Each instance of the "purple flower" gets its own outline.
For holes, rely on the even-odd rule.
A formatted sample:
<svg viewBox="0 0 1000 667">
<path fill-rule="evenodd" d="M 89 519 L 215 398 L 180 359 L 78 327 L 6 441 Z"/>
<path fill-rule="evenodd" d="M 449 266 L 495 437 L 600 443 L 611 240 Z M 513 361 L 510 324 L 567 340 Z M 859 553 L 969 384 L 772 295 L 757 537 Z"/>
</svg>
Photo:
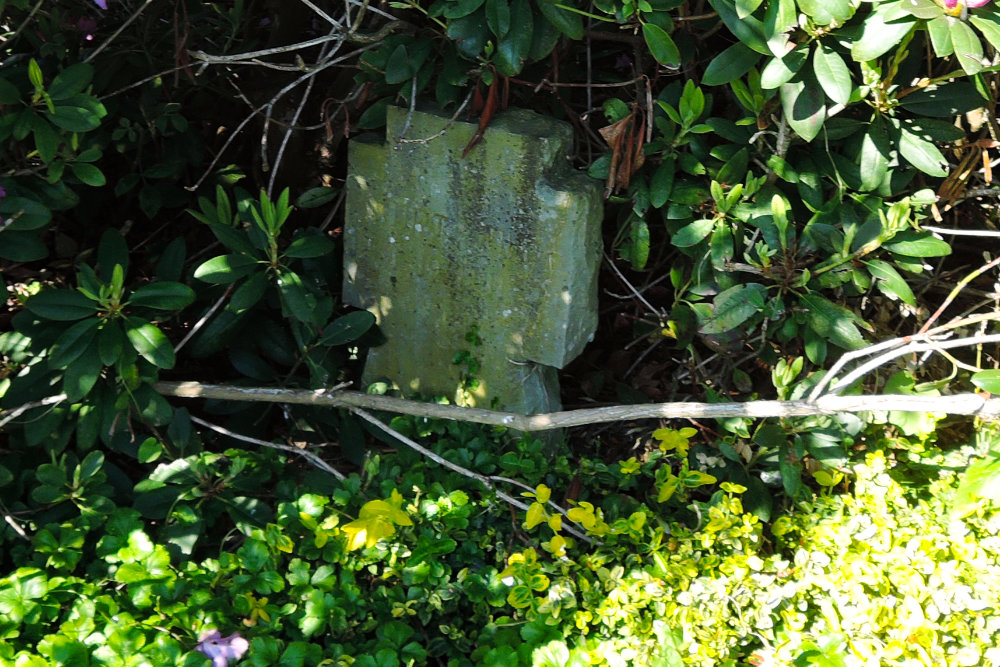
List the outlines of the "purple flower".
<svg viewBox="0 0 1000 667">
<path fill-rule="evenodd" d="M 108 8 L 107 4 L 107 0 L 94 0 L 95 4 L 101 9 L 103 10 L 107 10 Z"/>
<path fill-rule="evenodd" d="M 212 630 L 201 635 L 199 642 L 195 649 L 212 659 L 212 667 L 228 667 L 228 659 L 237 660 L 245 654 L 249 647 L 248 641 L 237 633 L 232 634 L 223 638 L 218 630 Z"/>
<path fill-rule="evenodd" d="M 1 186 L 0 187 L 0 200 L 2 200 L 6 195 L 5 189 Z"/>
</svg>

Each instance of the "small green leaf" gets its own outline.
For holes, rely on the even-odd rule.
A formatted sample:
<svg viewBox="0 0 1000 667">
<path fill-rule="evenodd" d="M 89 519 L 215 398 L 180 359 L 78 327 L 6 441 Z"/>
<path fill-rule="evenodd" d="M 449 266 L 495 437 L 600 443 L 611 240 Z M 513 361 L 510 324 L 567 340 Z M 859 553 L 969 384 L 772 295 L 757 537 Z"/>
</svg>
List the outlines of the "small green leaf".
<svg viewBox="0 0 1000 667">
<path fill-rule="evenodd" d="M 334 251 L 336 247 L 332 240 L 321 234 L 309 234 L 299 236 L 292 241 L 282 254 L 286 257 L 299 258 L 312 258 L 326 255 Z"/>
<path fill-rule="evenodd" d="M 83 184 L 94 187 L 99 187 L 106 184 L 106 179 L 102 171 L 94 165 L 86 163 L 70 162 L 69 165 L 70 170 Z"/>
<path fill-rule="evenodd" d="M 644 23 L 642 27 L 644 39 L 654 59 L 662 65 L 671 68 L 677 68 L 680 64 L 680 56 L 678 48 L 668 33 L 661 27 L 651 23 Z"/>
<path fill-rule="evenodd" d="M 717 221 L 713 218 L 708 218 L 695 221 L 683 227 L 671 236 L 671 244 L 678 248 L 689 247 L 698 244 L 710 234 Z"/>
<path fill-rule="evenodd" d="M 98 304 L 77 291 L 61 289 L 52 289 L 43 291 L 29 298 L 26 304 L 26 308 L 33 313 L 44 319 L 59 321 L 73 321 L 95 315 L 98 309 Z"/>
<path fill-rule="evenodd" d="M 405 45 L 399 44 L 393 51 L 386 62 L 385 73 L 385 81 L 389 84 L 398 84 L 409 80 L 413 75 L 410 64 L 410 58 Z"/>
<path fill-rule="evenodd" d="M 864 263 L 874 278 L 878 279 L 876 287 L 885 295 L 893 299 L 899 299 L 912 306 L 916 305 L 914 294 L 902 276 L 888 263 L 880 260 L 871 260 Z"/>
<path fill-rule="evenodd" d="M 167 369 L 172 368 L 175 363 L 175 354 L 169 340 L 160 329 L 151 323 L 136 317 L 125 317 L 125 333 L 133 348 L 144 358 L 157 367 Z"/>
<path fill-rule="evenodd" d="M 56 126 L 67 131 L 80 133 L 92 131 L 100 126 L 102 114 L 95 113 L 92 109 L 66 104 L 55 106 L 54 111 L 46 111 L 46 117 Z"/>
<path fill-rule="evenodd" d="M 228 254 L 215 257 L 199 265 L 194 272 L 194 277 L 210 284 L 230 284 L 250 274 L 256 267 L 258 263 L 256 259 L 242 254 Z"/>
<path fill-rule="evenodd" d="M 349 313 L 339 317 L 324 328 L 319 344 L 327 346 L 333 346 L 342 345 L 354 341 L 368 331 L 374 326 L 376 319 L 372 313 L 363 310 Z"/>
<path fill-rule="evenodd" d="M 298 274 L 291 271 L 279 271 L 277 275 L 277 286 L 282 302 L 287 314 L 304 323 L 313 323 L 316 302 L 315 297 L 309 293 Z"/>
<path fill-rule="evenodd" d="M 771 53 L 766 40 L 762 22 L 751 15 L 740 16 L 732 0 L 708 0 L 728 29 L 745 45 L 761 54 L 770 55 Z"/>
<path fill-rule="evenodd" d="M 295 202 L 295 207 L 301 209 L 316 208 L 324 205 L 332 201 L 339 193 L 338 189 L 330 187 L 315 187 L 307 190 L 300 195 Z"/>
</svg>

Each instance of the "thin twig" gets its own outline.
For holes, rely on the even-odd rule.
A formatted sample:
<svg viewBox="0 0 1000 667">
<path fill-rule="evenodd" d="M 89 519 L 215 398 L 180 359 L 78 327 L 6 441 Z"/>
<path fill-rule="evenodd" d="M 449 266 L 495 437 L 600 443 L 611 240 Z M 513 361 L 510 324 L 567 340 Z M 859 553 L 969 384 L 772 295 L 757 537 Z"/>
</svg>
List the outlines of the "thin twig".
<svg viewBox="0 0 1000 667">
<path fill-rule="evenodd" d="M 185 346 L 189 341 L 208 321 L 215 313 L 227 300 L 234 288 L 234 284 L 230 284 L 222 295 L 212 306 L 195 324 L 178 344 L 174 348 L 175 353 Z"/>
<path fill-rule="evenodd" d="M 963 236 L 971 236 L 987 238 L 995 238 L 1000 237 L 1000 231 L 986 230 L 958 229 L 952 229 L 922 225 L 920 229 L 939 234 L 945 234 Z"/>
<path fill-rule="evenodd" d="M 923 325 L 917 333 L 922 334 L 926 332 L 930 327 L 940 316 L 947 307 L 971 281 L 988 270 L 1000 264 L 1000 255 L 998 257 L 978 268 L 967 275 L 958 282 L 938 308 L 928 319 Z"/>
<path fill-rule="evenodd" d="M 102 51 L 112 43 L 127 27 L 131 25 L 147 7 L 151 4 L 153 0 L 145 0 L 142 6 L 137 9 L 115 32 L 96 49 L 87 56 L 83 62 L 88 63 L 92 60 Z"/>
<path fill-rule="evenodd" d="M 1 428 L 25 412 L 34 408 L 39 407 L 57 404 L 67 399 L 67 395 L 64 392 L 56 395 L 51 396 L 35 401 L 24 404 L 6 411 L 0 411 L 0 428 Z"/>
<path fill-rule="evenodd" d="M 38 0 L 38 1 L 21 24 L 19 25 L 14 34 L 0 42 L 5 48 L 9 48 L 28 24 L 43 4 L 45 0 Z"/>
<path fill-rule="evenodd" d="M 320 457 L 305 449 L 279 443 L 270 442 L 233 432 L 223 427 L 211 423 L 194 416 L 190 416 L 191 420 L 196 423 L 219 433 L 238 440 L 259 446 L 281 450 L 298 455 L 306 459 L 319 469 L 332 475 L 342 482 L 347 477 L 328 464 Z"/>
</svg>

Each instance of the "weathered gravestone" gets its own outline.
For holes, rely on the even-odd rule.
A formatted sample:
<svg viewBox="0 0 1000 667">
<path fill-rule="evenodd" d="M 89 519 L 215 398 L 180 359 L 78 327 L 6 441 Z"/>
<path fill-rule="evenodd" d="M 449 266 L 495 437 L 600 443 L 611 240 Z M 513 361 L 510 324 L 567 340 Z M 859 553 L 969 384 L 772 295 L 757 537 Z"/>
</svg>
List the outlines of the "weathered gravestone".
<svg viewBox="0 0 1000 667">
<path fill-rule="evenodd" d="M 478 128 L 474 124 L 450 121 L 442 114 L 389 108 L 386 140 L 366 135 L 352 140 L 349 150 L 345 235 L 344 300 L 374 313 L 388 342 L 370 350 L 362 380 L 366 384 L 386 378 L 406 395 L 445 395 L 462 403 L 532 414 L 560 408 L 556 371 L 577 356 L 595 329 L 602 207 L 599 185 L 569 165 L 571 131 L 567 124 L 523 110 L 498 114 L 466 158 L 461 156 Z M 479 385 L 461 390 L 468 368 L 453 361 L 460 352 L 468 352 L 479 365 L 471 371 Z"/>
</svg>

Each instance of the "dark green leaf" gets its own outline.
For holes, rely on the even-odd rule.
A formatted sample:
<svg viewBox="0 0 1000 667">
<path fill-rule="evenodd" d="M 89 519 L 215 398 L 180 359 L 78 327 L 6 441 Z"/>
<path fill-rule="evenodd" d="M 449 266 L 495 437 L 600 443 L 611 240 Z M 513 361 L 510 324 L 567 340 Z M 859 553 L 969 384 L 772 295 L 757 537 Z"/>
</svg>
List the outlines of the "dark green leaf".
<svg viewBox="0 0 1000 667">
<path fill-rule="evenodd" d="M 650 247 L 650 237 L 648 224 L 644 218 L 638 217 L 631 219 L 628 239 L 622 245 L 619 250 L 623 258 L 627 259 L 635 270 L 642 270 L 645 266 L 648 259 Z"/>
<path fill-rule="evenodd" d="M 797 134 L 806 141 L 810 142 L 819 134 L 826 117 L 825 99 L 822 90 L 810 76 L 781 86 L 780 93 L 784 115 L 788 123 Z"/>
<path fill-rule="evenodd" d="M 93 67 L 86 63 L 76 63 L 66 68 L 57 75 L 47 90 L 50 97 L 55 101 L 60 101 L 82 92 L 89 84 L 93 75 Z"/>
<path fill-rule="evenodd" d="M 328 346 L 342 345 L 354 341 L 369 330 L 375 323 L 375 316 L 367 311 L 355 311 L 339 317 L 324 328 L 320 344 Z"/>
<path fill-rule="evenodd" d="M 133 348 L 144 358 L 157 367 L 167 369 L 172 368 L 175 362 L 175 354 L 168 338 L 163 334 L 161 330 L 151 323 L 135 317 L 126 317 L 125 333 Z"/>
<path fill-rule="evenodd" d="M 50 209 L 35 199 L 19 196 L 8 196 L 0 199 L 0 218 L 8 222 L 4 231 L 28 231 L 38 229 L 48 224 L 52 218 L 52 213 Z M 1 247 L 6 239 L 0 242 Z"/>
<path fill-rule="evenodd" d="M 121 232 L 111 227 L 102 234 L 98 247 L 97 259 L 98 263 L 97 268 L 101 280 L 106 283 L 111 283 L 116 266 L 120 266 L 123 274 L 127 272 L 129 267 L 129 249 Z"/>
<path fill-rule="evenodd" d="M 195 298 L 195 292 L 189 287 L 178 282 L 160 281 L 145 285 L 135 290 L 129 300 L 130 306 L 140 306 L 162 310 L 180 310 L 191 304 Z"/>
<path fill-rule="evenodd" d="M 960 115 L 984 105 L 984 99 L 977 91 L 974 85 L 966 81 L 956 81 L 936 86 L 931 86 L 919 90 L 899 99 L 899 104 L 909 111 L 919 115 L 944 118 Z"/>
<path fill-rule="evenodd" d="M 411 79 L 414 73 L 411 69 L 410 58 L 405 45 L 399 44 L 393 51 L 389 57 L 385 69 L 385 81 L 389 84 L 398 84 Z"/>
<path fill-rule="evenodd" d="M 304 192 L 296 199 L 295 206 L 300 209 L 316 208 L 324 205 L 330 202 L 337 196 L 339 192 L 336 188 L 328 187 L 314 187 Z"/>
<path fill-rule="evenodd" d="M 35 146 L 42 161 L 47 164 L 52 163 L 61 142 L 61 138 L 58 133 L 47 120 L 39 116 L 35 116 L 33 120 L 33 125 L 32 130 L 35 142 Z"/>
<path fill-rule="evenodd" d="M 761 56 L 741 42 L 737 42 L 726 49 L 711 61 L 702 76 L 701 84 L 711 86 L 725 84 L 744 75 L 757 64 Z"/>
<path fill-rule="evenodd" d="M 654 59 L 662 65 L 672 68 L 677 68 L 680 64 L 680 56 L 678 48 L 671 37 L 663 28 L 651 23 L 644 23 L 642 27 L 644 39 Z"/>
<path fill-rule="evenodd" d="M 31 262 L 45 258 L 48 253 L 47 246 L 39 238 L 37 232 L 22 232 L 6 230 L 0 233 L 0 258 L 16 262 Z"/>
<path fill-rule="evenodd" d="M 56 126 L 67 131 L 80 133 L 90 131 L 99 128 L 101 116 L 89 109 L 83 107 L 67 105 L 57 105 L 52 112 L 46 111 L 45 115 Z"/>
<path fill-rule="evenodd" d="M 726 26 L 738 39 L 748 47 L 759 53 L 767 55 L 771 53 L 766 41 L 761 21 L 751 16 L 740 17 L 733 0 L 708 0 Z"/>
<path fill-rule="evenodd" d="M 579 40 L 583 38 L 584 30 L 582 16 L 578 13 L 557 7 L 557 0 L 537 0 L 537 5 L 540 12 L 545 18 L 563 34 L 574 40 Z"/>
<path fill-rule="evenodd" d="M 43 291 L 29 298 L 26 304 L 26 308 L 33 313 L 44 319 L 59 321 L 74 321 L 97 314 L 98 304 L 75 290 L 61 289 L 52 289 Z"/>
<path fill-rule="evenodd" d="M 873 190 L 881 184 L 885 177 L 891 153 L 891 146 L 885 122 L 880 116 L 876 116 L 872 121 L 862 140 L 859 167 L 863 190 Z"/>
<path fill-rule="evenodd" d="M 693 246 L 700 242 L 710 234 L 716 223 L 715 218 L 708 218 L 695 221 L 683 227 L 671 236 L 671 244 L 680 248 Z"/>
<path fill-rule="evenodd" d="M 118 320 L 106 321 L 99 333 L 98 342 L 98 352 L 101 360 L 104 365 L 111 365 L 117 362 L 121 358 L 124 347 L 125 337 L 121 324 Z"/>
<path fill-rule="evenodd" d="M 308 292 L 298 274 L 291 271 L 279 271 L 277 275 L 277 287 L 286 313 L 297 320 L 306 323 L 313 323 L 316 302 L 315 297 Z"/>
<path fill-rule="evenodd" d="M 734 330 L 741 324 L 764 308 L 766 296 L 766 287 L 757 283 L 748 283 L 733 286 L 717 295 L 713 301 L 714 310 L 711 319 L 700 326 L 699 331 L 704 334 L 719 334 Z"/>
<path fill-rule="evenodd" d="M 493 61 L 499 73 L 504 76 L 514 76 L 519 73 L 528 57 L 531 45 L 534 21 L 532 11 L 528 0 L 513 0 L 511 4 L 511 27 L 506 36 L 498 41 L 493 56 Z"/>
<path fill-rule="evenodd" d="M 52 368 L 65 368 L 71 364 L 88 348 L 98 332 L 101 322 L 99 318 L 93 317 L 79 321 L 68 328 L 58 337 L 53 345 L 49 355 L 49 363 Z"/>
<path fill-rule="evenodd" d="M 464 17 L 474 12 L 483 5 L 484 0 L 455 0 L 452 2 L 448 2 L 444 10 L 444 15 L 446 18 L 453 19 Z"/>
<path fill-rule="evenodd" d="M 186 256 L 186 244 L 183 237 L 178 237 L 169 242 L 162 252 L 156 263 L 155 274 L 162 280 L 175 281 L 179 280 L 183 273 Z"/>
<path fill-rule="evenodd" d="M 20 99 L 20 94 L 16 86 L 5 78 L 0 78 L 0 104 L 8 105 L 17 103 Z"/>
<path fill-rule="evenodd" d="M 69 167 L 74 176 L 80 180 L 83 184 L 94 187 L 102 186 L 106 184 L 106 179 L 102 171 L 92 164 L 70 162 Z"/>
<path fill-rule="evenodd" d="M 855 323 L 857 317 L 853 312 L 826 299 L 816 294 L 805 294 L 800 297 L 800 303 L 805 311 L 809 325 L 814 331 L 825 339 L 842 348 L 850 350 L 864 347 L 865 343 Z"/>
<path fill-rule="evenodd" d="M 486 0 L 486 15 L 487 23 L 490 29 L 497 38 L 502 38 L 509 32 L 511 23 L 510 10 L 507 0 Z M 542 8 L 545 4 L 544 0 L 539 3 L 539 8 L 544 12 Z"/>
<path fill-rule="evenodd" d="M 448 37 L 454 42 L 457 49 L 462 56 L 474 60 L 481 55 L 490 35 L 484 11 L 480 11 L 449 22 L 447 32 Z M 383 107 L 383 125 L 384 123 L 384 105 Z"/>
<path fill-rule="evenodd" d="M 309 234 L 300 236 L 294 239 L 291 244 L 287 247 L 283 253 L 284 257 L 301 258 L 311 258 L 326 255 L 334 251 L 336 247 L 332 240 L 325 236 L 320 234 Z"/>
<path fill-rule="evenodd" d="M 650 183 L 649 192 L 650 202 L 653 207 L 658 208 L 662 207 L 668 200 L 672 191 L 675 172 L 675 158 L 671 156 L 664 159 L 663 161 L 653 174 Z"/>
<path fill-rule="evenodd" d="M 258 262 L 254 258 L 241 254 L 228 254 L 215 257 L 199 265 L 194 273 L 194 278 L 213 284 L 229 284 L 250 274 L 256 267 Z"/>
<path fill-rule="evenodd" d="M 67 395 L 67 401 L 76 402 L 88 394 L 99 378 L 103 367 L 98 353 L 96 341 L 92 340 L 90 344 L 74 362 L 67 367 L 63 377 L 63 390 Z"/>
<path fill-rule="evenodd" d="M 234 291 L 227 308 L 234 313 L 241 313 L 259 302 L 263 297 L 269 284 L 268 277 L 265 272 L 257 272 L 252 275 Z"/>
<path fill-rule="evenodd" d="M 909 286 L 899 273 L 889 263 L 879 260 L 871 260 L 864 263 L 872 274 L 878 281 L 875 286 L 887 296 L 894 299 L 899 299 L 912 306 L 916 305 L 915 298 Z"/>
</svg>

